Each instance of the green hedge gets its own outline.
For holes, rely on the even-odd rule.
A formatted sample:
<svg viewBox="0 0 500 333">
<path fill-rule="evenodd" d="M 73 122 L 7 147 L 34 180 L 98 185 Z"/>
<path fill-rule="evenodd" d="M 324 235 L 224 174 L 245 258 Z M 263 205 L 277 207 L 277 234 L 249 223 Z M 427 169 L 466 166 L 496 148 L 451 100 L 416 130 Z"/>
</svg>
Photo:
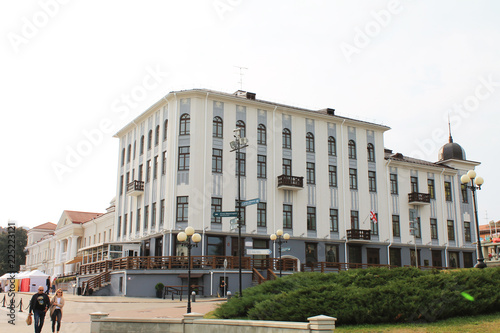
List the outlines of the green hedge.
<svg viewBox="0 0 500 333">
<path fill-rule="evenodd" d="M 346 272 L 325 274 L 319 273 L 299 273 L 259 285 L 245 290 L 242 298 L 236 297 L 221 305 L 214 314 L 220 318 L 244 318 L 264 320 L 297 321 L 307 321 L 308 317 L 322 314 L 337 318 L 337 324 L 356 324 L 434 321 L 456 316 L 482 314 L 500 310 L 500 268 L 468 269 L 453 271 L 422 271 L 412 268 L 387 269 L 383 268 L 371 268 L 360 270 L 351 270 Z M 474 301 L 467 299 L 462 292 L 473 297 Z"/>
</svg>

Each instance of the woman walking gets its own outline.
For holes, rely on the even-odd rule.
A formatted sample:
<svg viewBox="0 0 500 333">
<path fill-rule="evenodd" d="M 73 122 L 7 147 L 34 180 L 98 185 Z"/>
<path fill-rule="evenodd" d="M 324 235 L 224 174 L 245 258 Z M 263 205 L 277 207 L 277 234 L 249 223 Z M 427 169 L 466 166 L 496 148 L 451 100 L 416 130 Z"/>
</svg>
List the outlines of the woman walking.
<svg viewBox="0 0 500 333">
<path fill-rule="evenodd" d="M 62 309 L 65 303 L 62 290 L 58 289 L 55 294 L 50 303 L 50 315 L 52 322 L 52 332 L 56 332 L 55 329 L 56 323 L 57 321 L 57 333 L 59 333 L 61 324 L 62 314 Z"/>
</svg>

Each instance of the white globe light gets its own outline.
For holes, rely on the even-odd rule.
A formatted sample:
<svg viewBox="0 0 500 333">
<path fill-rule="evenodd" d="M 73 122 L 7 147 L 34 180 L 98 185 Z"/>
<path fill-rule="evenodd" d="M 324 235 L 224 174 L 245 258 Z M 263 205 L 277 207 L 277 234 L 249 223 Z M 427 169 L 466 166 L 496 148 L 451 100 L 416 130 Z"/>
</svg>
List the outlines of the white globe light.
<svg viewBox="0 0 500 333">
<path fill-rule="evenodd" d="M 290 235 L 287 233 L 285 233 L 283 237 L 285 240 L 289 240 L 290 239 Z"/>
<path fill-rule="evenodd" d="M 471 181 L 470 180 L 469 176 L 465 174 L 465 176 L 464 174 L 461 178 L 461 183 L 463 184 L 467 184 Z"/>
<path fill-rule="evenodd" d="M 194 243 L 199 243 L 201 240 L 201 235 L 198 233 L 196 233 L 192 235 L 192 239 Z"/>
<path fill-rule="evenodd" d="M 481 186 L 484 182 L 484 179 L 481 177 L 479 176 L 475 178 L 475 181 L 474 181 L 477 186 Z"/>
<path fill-rule="evenodd" d="M 270 239 L 274 241 L 275 239 L 276 241 L 277 236 L 275 234 L 271 234 L 270 237 Z"/>
<path fill-rule="evenodd" d="M 195 231 L 193 227 L 189 226 L 185 228 L 185 233 L 188 235 L 186 236 L 191 236 L 193 235 Z"/>
<path fill-rule="evenodd" d="M 180 232 L 177 236 L 177 240 L 180 242 L 182 242 L 186 241 L 187 237 L 187 234 L 184 232 Z"/>
<path fill-rule="evenodd" d="M 469 170 L 467 173 L 467 174 L 470 179 L 474 179 L 476 176 L 476 172 L 473 170 Z"/>
<path fill-rule="evenodd" d="M 278 236 L 282 236 L 283 234 L 283 230 L 279 229 L 276 231 L 276 235 Z"/>
</svg>

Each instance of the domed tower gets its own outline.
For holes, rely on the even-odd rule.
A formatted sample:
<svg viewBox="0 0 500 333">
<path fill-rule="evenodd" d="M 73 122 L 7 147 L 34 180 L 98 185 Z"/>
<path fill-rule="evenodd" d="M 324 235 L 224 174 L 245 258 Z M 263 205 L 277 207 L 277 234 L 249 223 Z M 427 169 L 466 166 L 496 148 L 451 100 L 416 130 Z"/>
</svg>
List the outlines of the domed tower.
<svg viewBox="0 0 500 333">
<path fill-rule="evenodd" d="M 453 142 L 450 124 L 449 125 L 449 142 L 442 146 L 439 151 L 438 155 L 438 159 L 440 162 L 452 159 L 457 160 L 466 160 L 466 156 L 465 151 L 459 144 Z"/>
</svg>

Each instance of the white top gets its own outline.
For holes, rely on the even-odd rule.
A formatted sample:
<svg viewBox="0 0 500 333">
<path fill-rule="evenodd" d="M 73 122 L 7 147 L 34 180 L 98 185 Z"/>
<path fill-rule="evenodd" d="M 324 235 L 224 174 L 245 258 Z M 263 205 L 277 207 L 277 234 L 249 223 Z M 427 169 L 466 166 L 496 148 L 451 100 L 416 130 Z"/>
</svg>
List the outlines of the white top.
<svg viewBox="0 0 500 333">
<path fill-rule="evenodd" d="M 56 300 L 56 304 L 60 304 L 61 298 L 58 297 Z M 56 306 L 55 309 L 60 309 L 60 307 L 58 306 Z"/>
</svg>

